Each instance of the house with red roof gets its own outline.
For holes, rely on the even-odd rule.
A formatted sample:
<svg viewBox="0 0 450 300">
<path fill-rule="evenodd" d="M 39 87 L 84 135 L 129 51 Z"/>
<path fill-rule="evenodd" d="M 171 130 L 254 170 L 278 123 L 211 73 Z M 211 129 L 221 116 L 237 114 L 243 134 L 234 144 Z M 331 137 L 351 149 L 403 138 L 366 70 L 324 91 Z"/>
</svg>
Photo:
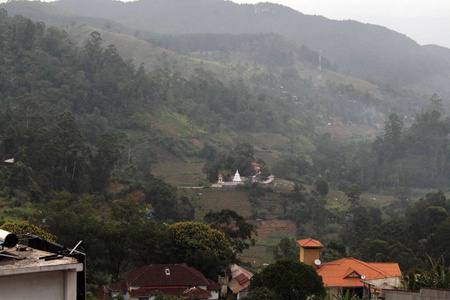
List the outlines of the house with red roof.
<svg viewBox="0 0 450 300">
<path fill-rule="evenodd" d="M 219 299 L 219 294 L 220 286 L 216 283 L 205 278 L 204 275 L 195 269 L 190 267 L 185 264 L 168 264 L 164 265 L 150 265 L 129 272 L 125 274 L 125 279 L 121 281 L 107 286 L 105 294 L 113 299 L 118 299 L 120 295 L 125 295 L 125 299 L 135 300 L 152 300 L 159 294 L 182 297 L 189 299 L 203 300 L 210 299 Z"/>
<path fill-rule="evenodd" d="M 312 239 L 305 239 L 297 241 L 300 246 L 300 261 L 312 266 L 316 269 L 317 273 L 322 277 L 325 287 L 328 288 L 330 294 L 339 295 L 344 295 L 348 289 L 351 294 L 370 298 L 371 294 L 382 289 L 393 289 L 401 285 L 401 272 L 398 263 L 391 262 L 381 263 L 364 262 L 353 258 L 345 258 L 330 262 L 322 263 L 319 259 L 320 250 L 323 246 L 319 241 Z"/>
<path fill-rule="evenodd" d="M 261 167 L 259 166 L 261 165 L 255 162 L 252 162 L 252 166 L 254 169 L 255 173 L 258 173 L 259 172 Z"/>
</svg>

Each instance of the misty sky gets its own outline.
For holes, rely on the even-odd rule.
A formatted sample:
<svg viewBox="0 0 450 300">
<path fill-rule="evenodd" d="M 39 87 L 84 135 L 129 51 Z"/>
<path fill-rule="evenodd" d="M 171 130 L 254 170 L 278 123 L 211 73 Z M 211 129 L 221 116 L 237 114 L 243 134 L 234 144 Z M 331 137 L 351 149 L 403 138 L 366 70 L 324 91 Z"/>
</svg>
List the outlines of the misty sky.
<svg viewBox="0 0 450 300">
<path fill-rule="evenodd" d="M 270 2 L 282 4 L 288 6 L 305 14 L 316 15 L 321 15 L 330 19 L 341 20 L 346 20 L 350 19 L 366 23 L 381 25 L 405 34 L 420 44 L 434 44 L 450 48 L 450 0 L 271 0 Z M 266 0 L 231 0 L 236 3 L 250 3 L 267 2 Z M 0 0 L 0 2 L 6 2 L 6 0 Z M 121 0 L 124 1 L 134 1 L 132 0 Z"/>
</svg>

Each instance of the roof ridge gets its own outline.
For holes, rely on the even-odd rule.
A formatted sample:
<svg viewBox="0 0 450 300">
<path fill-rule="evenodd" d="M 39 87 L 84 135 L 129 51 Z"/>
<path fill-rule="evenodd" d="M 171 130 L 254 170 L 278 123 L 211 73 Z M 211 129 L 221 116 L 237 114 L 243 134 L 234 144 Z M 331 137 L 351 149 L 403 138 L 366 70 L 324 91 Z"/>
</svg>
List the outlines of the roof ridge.
<svg viewBox="0 0 450 300">
<path fill-rule="evenodd" d="M 149 264 L 151 265 L 145 266 L 143 267 L 129 272 L 129 273 L 136 272 L 136 273 L 142 270 L 142 272 L 140 272 L 138 276 L 136 276 L 133 280 L 132 279 L 129 283 L 127 279 L 127 283 L 129 286 L 144 274 L 147 270 L 149 268 L 152 266 L 153 266 L 153 264 Z"/>
<path fill-rule="evenodd" d="M 305 239 L 297 240 L 297 242 L 301 247 L 312 248 L 323 248 L 323 246 L 321 242 L 317 240 L 310 237 Z"/>
<path fill-rule="evenodd" d="M 201 272 L 194 268 L 187 265 L 188 264 L 182 263 L 181 265 L 193 273 L 197 278 L 202 280 L 206 280 L 206 283 L 209 284 L 208 280 Z"/>
<path fill-rule="evenodd" d="M 391 276 L 393 275 L 383 270 L 372 265 L 370 265 L 374 263 L 369 263 L 356 259 L 352 257 L 351 257 L 347 259 L 350 259 L 356 261 L 377 272 L 384 276 L 385 275 L 391 275 L 389 276 L 393 277 L 395 276 Z"/>
</svg>

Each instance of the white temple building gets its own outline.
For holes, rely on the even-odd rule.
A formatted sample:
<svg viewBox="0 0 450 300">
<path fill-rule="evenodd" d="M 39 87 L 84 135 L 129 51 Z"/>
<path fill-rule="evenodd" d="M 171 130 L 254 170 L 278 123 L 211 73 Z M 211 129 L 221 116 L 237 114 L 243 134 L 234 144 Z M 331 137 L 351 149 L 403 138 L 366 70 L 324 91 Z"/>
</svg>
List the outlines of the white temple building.
<svg viewBox="0 0 450 300">
<path fill-rule="evenodd" d="M 238 171 L 239 170 L 237 170 L 233 178 L 233 183 L 242 183 L 242 181 L 240 177 L 240 175 Z"/>
<path fill-rule="evenodd" d="M 275 178 L 272 174 L 264 181 L 261 180 L 256 177 L 260 174 L 259 169 L 255 169 L 256 172 L 257 170 L 257 174 L 253 176 L 249 177 L 241 177 L 238 171 L 238 169 L 236 172 L 234 176 L 231 181 L 224 181 L 224 176 L 221 174 L 218 175 L 218 182 L 214 184 L 212 184 L 212 187 L 216 188 L 229 187 L 236 187 L 236 186 L 244 184 L 245 181 L 256 182 L 258 182 L 264 184 L 268 184 L 272 182 Z"/>
</svg>

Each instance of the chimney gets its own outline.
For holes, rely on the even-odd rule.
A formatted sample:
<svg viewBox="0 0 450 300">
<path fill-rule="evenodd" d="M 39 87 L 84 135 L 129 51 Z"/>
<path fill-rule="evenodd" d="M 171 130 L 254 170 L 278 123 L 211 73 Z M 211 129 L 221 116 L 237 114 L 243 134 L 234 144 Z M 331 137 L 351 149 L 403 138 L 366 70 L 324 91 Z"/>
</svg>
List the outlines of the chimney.
<svg viewBox="0 0 450 300">
<path fill-rule="evenodd" d="M 308 239 L 298 240 L 297 242 L 300 246 L 300 261 L 308 265 L 310 265 L 317 269 L 320 265 L 320 259 L 319 261 L 320 253 L 320 248 L 323 248 L 323 246 L 319 241 L 309 238 Z"/>
</svg>

